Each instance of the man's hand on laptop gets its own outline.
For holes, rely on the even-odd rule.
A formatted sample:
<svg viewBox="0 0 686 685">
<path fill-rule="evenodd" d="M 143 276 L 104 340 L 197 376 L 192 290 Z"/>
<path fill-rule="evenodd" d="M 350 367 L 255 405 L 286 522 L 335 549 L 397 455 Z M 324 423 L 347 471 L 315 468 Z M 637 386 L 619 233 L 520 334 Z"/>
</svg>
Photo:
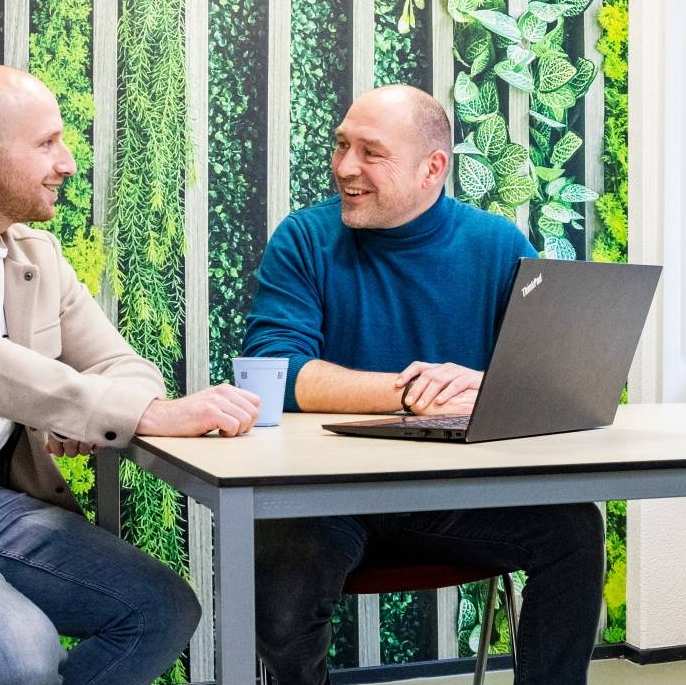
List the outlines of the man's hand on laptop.
<svg viewBox="0 0 686 685">
<path fill-rule="evenodd" d="M 221 384 L 176 400 L 153 400 L 139 422 L 136 433 L 140 435 L 169 436 L 200 436 L 217 429 L 222 437 L 231 437 L 248 432 L 256 421 L 261 403 L 259 397 L 252 393 L 227 384 Z"/>
<path fill-rule="evenodd" d="M 395 384 L 398 389 L 413 381 L 404 402 L 410 407 L 415 414 L 471 414 L 477 394 L 483 378 L 484 373 L 452 363 L 434 364 L 415 361 L 400 373 Z"/>
</svg>

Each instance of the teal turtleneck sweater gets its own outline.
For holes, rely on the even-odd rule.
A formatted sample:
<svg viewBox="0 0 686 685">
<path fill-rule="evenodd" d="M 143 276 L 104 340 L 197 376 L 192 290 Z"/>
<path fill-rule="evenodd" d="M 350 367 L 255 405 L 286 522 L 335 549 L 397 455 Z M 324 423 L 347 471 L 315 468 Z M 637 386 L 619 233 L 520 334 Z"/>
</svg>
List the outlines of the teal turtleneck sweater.
<svg viewBox="0 0 686 685">
<path fill-rule="evenodd" d="M 411 222 L 393 229 L 351 229 L 342 223 L 339 197 L 289 215 L 277 228 L 266 249 L 258 275 L 259 288 L 249 320 L 243 353 L 247 356 L 289 357 L 285 406 L 288 411 L 298 411 L 294 393 L 296 377 L 304 364 L 315 358 L 358 370 L 399 372 L 414 360 L 429 362 L 452 362 L 482 371 L 488 364 L 518 257 L 536 257 L 536 251 L 517 228 L 506 220 L 442 195 L 430 209 Z"/>
</svg>

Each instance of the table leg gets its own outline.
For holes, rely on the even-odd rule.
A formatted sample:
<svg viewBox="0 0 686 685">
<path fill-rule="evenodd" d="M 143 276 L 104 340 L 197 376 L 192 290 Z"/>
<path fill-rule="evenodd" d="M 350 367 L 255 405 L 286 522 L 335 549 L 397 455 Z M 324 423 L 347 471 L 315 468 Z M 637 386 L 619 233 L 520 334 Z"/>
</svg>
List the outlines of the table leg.
<svg viewBox="0 0 686 685">
<path fill-rule="evenodd" d="M 215 509 L 215 594 L 216 630 L 216 685 L 244 685 L 255 682 L 255 594 L 254 571 L 254 501 L 252 488 L 227 488 L 219 490 L 218 500 Z"/>
<path fill-rule="evenodd" d="M 120 488 L 119 469 L 120 459 L 118 451 L 111 449 L 99 449 L 96 453 L 95 462 L 97 493 L 97 521 L 98 525 L 119 537 L 121 525 L 120 520 Z"/>
</svg>

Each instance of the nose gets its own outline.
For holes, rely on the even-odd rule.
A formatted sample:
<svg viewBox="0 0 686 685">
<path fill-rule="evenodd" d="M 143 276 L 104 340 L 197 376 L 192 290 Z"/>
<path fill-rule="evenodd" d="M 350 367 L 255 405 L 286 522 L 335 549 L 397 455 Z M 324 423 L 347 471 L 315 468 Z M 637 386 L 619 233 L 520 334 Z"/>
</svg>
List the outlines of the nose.
<svg viewBox="0 0 686 685">
<path fill-rule="evenodd" d="M 55 168 L 58 173 L 63 176 L 73 176 L 76 172 L 76 164 L 71 152 L 67 146 L 61 143 L 61 148 L 60 154 L 55 165 Z"/>
<path fill-rule="evenodd" d="M 351 147 L 341 153 L 340 152 L 335 164 L 335 170 L 339 177 L 347 178 L 361 175 L 360 168 L 359 159 L 356 153 L 352 147 Z"/>
</svg>

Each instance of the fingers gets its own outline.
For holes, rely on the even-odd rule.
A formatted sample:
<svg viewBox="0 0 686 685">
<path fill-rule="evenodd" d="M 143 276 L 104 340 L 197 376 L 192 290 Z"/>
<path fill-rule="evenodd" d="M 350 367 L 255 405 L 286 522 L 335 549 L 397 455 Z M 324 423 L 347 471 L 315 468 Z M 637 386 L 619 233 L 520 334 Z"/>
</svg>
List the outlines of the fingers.
<svg viewBox="0 0 686 685">
<path fill-rule="evenodd" d="M 469 389 L 473 389 L 472 380 L 471 378 L 465 376 L 461 376 L 452 381 L 436 395 L 433 401 L 440 405 L 445 403 Z"/>
<path fill-rule="evenodd" d="M 431 364 L 426 362 L 414 361 L 401 372 L 395 382 L 395 387 L 398 388 L 405 386 L 409 381 L 418 376 L 425 370 L 434 366 L 438 366 L 435 364 Z"/>
<path fill-rule="evenodd" d="M 94 451 L 96 446 L 92 444 L 69 439 L 61 441 L 50 434 L 46 446 L 49 452 L 55 456 L 64 456 L 73 457 L 79 455 L 85 455 L 90 454 Z"/>
<path fill-rule="evenodd" d="M 469 415 L 472 413 L 478 393 L 478 390 L 470 388 L 466 390 L 457 397 L 455 397 L 443 404 L 439 405 L 435 401 L 424 408 L 412 407 L 416 414 L 421 415 Z"/>
<path fill-rule="evenodd" d="M 407 404 L 420 410 L 434 402 L 444 404 L 452 398 L 460 395 L 468 389 L 478 389 L 484 373 L 451 363 L 440 364 L 424 370 L 420 376 L 414 382 L 406 399 Z"/>
<path fill-rule="evenodd" d="M 55 437 L 49 434 L 46 447 L 49 452 L 50 453 L 58 457 L 64 455 L 63 443 L 55 438 Z"/>
</svg>

